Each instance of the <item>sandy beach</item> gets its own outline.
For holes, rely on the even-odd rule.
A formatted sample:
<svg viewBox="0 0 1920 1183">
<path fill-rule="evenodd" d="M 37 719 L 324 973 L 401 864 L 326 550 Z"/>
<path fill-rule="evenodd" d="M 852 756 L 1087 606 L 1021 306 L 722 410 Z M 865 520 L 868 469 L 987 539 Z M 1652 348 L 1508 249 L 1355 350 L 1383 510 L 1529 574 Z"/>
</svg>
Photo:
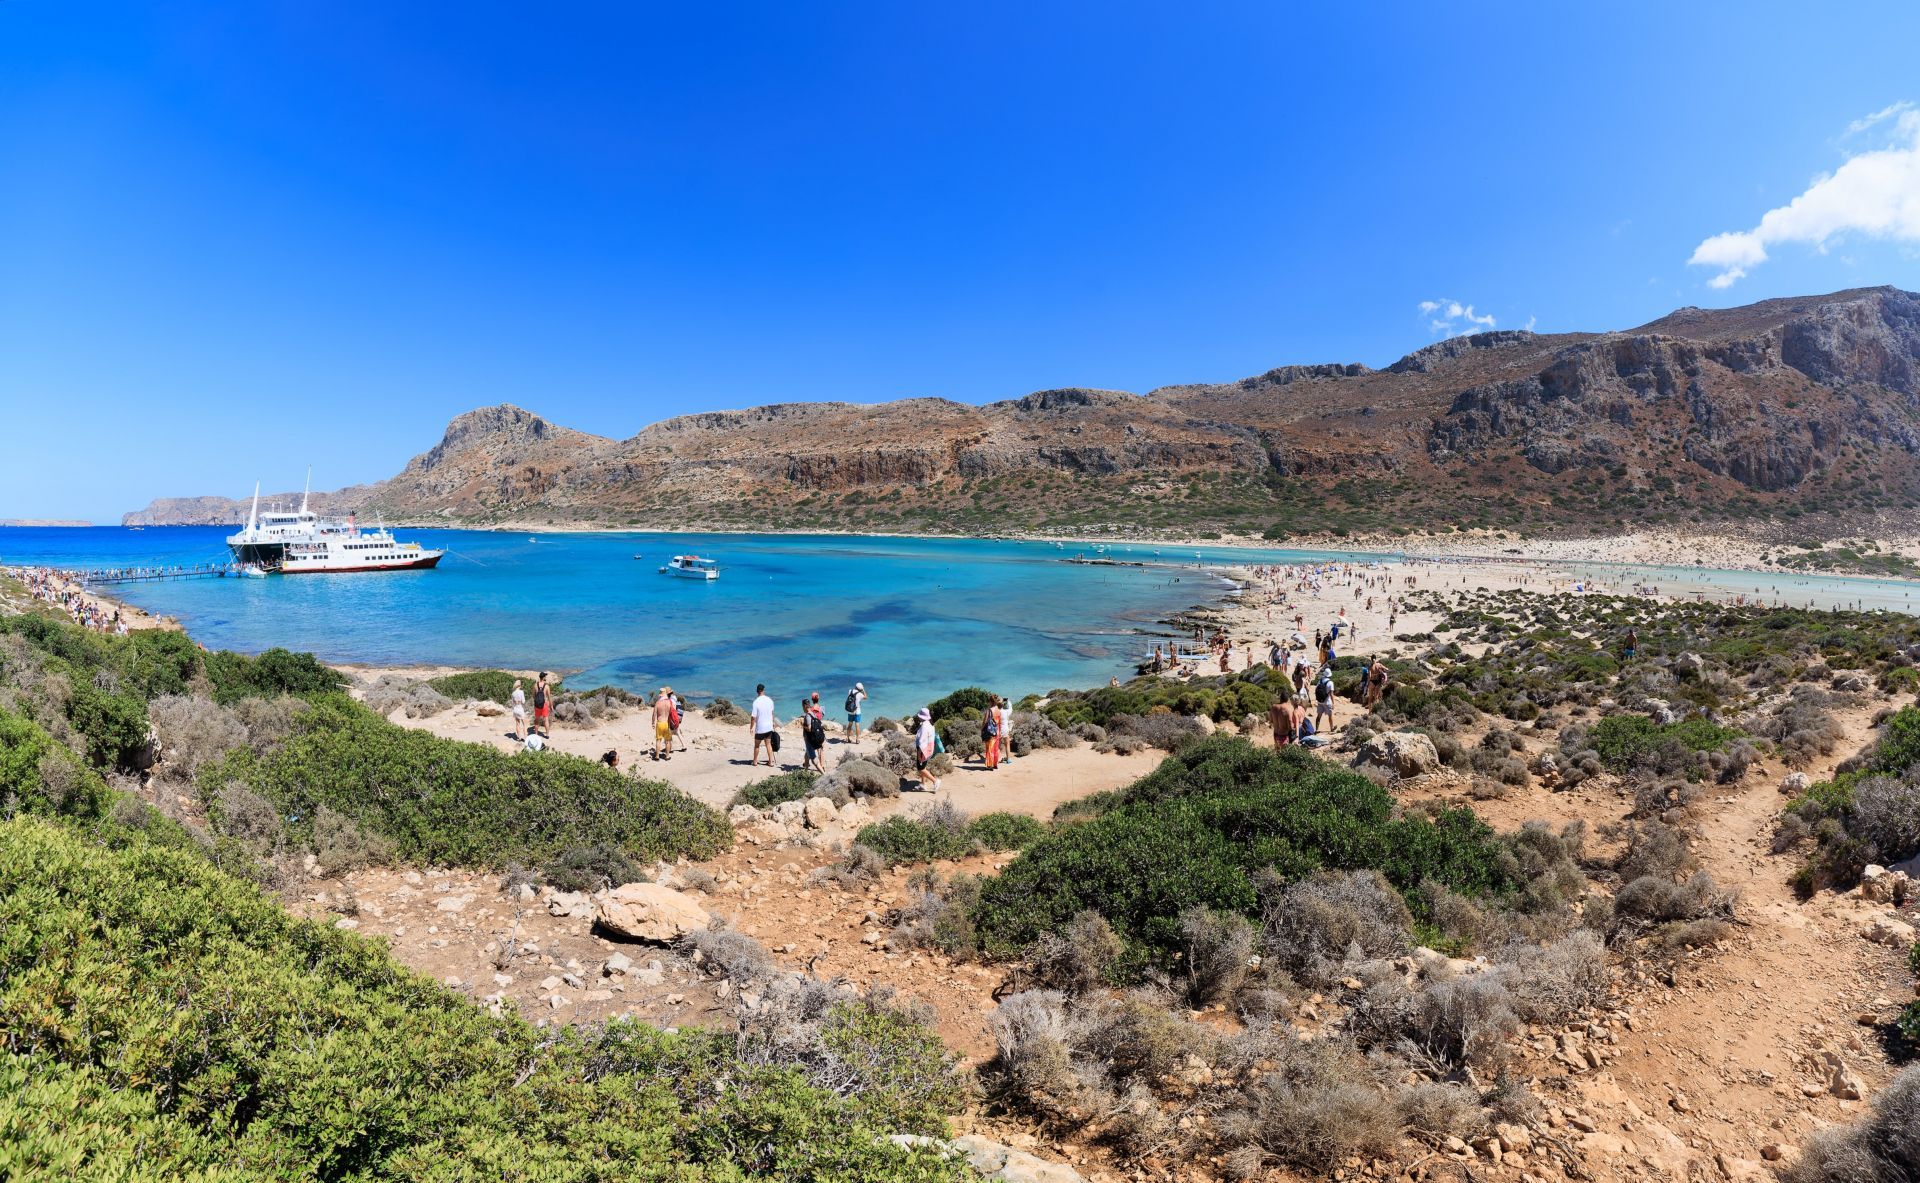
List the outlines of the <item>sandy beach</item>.
<svg viewBox="0 0 1920 1183">
<path fill-rule="evenodd" d="M 800 767 L 803 745 L 797 718 L 786 721 L 777 767 L 749 764 L 750 738 L 746 725 L 722 726 L 689 709 L 680 732 L 686 748 L 665 761 L 650 760 L 651 728 L 649 711 L 639 708 L 584 728 L 557 722 L 552 729 L 551 749 L 595 760 L 611 749 L 619 753 L 621 767 L 671 784 L 700 801 L 722 808 L 747 784 Z M 954 773 L 944 778 L 938 799 L 948 800 L 970 814 L 1000 811 L 1018 812 L 1045 819 L 1059 803 L 1132 782 L 1155 768 L 1164 754 L 1150 750 L 1127 756 L 1095 753 L 1089 746 L 1040 751 L 1007 762 L 991 773 L 978 763 L 957 764 Z M 519 749 L 510 717 L 493 704 L 461 703 L 439 715 L 411 720 L 399 709 L 389 717 L 395 724 L 511 752 Z M 878 750 L 884 738 L 866 734 L 858 744 L 846 742 L 843 725 L 830 719 L 825 758 L 829 770 L 841 760 Z M 910 791 L 897 798 L 872 802 L 876 816 L 911 809 L 936 799 L 933 793 Z M 420 679 L 449 671 L 429 668 L 377 669 L 357 667 L 350 671 L 372 680 L 387 672 Z"/>
</svg>

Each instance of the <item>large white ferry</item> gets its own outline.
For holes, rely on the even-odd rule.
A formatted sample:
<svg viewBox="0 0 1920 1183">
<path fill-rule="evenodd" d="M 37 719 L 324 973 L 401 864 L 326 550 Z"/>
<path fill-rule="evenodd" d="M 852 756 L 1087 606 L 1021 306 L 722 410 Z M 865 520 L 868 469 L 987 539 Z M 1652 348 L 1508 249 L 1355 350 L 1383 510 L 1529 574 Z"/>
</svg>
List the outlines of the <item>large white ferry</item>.
<svg viewBox="0 0 1920 1183">
<path fill-rule="evenodd" d="M 351 515 L 344 521 L 322 519 L 308 510 L 308 496 L 304 491 L 299 512 L 259 511 L 259 490 L 257 484 L 247 525 L 241 532 L 226 538 L 236 563 L 262 571 L 286 574 L 358 572 L 433 568 L 446 552 L 422 547 L 417 543 L 398 541 L 387 529 L 362 530 Z"/>
</svg>

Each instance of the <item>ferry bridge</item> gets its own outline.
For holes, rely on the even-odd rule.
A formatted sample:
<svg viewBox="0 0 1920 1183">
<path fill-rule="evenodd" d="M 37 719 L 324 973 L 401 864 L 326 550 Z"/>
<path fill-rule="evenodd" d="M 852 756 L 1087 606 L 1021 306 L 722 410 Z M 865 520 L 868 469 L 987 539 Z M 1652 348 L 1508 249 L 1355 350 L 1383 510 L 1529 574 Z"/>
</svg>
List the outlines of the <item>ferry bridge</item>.
<svg viewBox="0 0 1920 1183">
<path fill-rule="evenodd" d="M 88 587 L 105 585 L 163 581 L 194 578 L 224 577 L 238 574 L 239 564 L 229 561 L 187 565 L 123 567 L 119 568 L 75 569 L 61 572 L 68 578 Z"/>
</svg>

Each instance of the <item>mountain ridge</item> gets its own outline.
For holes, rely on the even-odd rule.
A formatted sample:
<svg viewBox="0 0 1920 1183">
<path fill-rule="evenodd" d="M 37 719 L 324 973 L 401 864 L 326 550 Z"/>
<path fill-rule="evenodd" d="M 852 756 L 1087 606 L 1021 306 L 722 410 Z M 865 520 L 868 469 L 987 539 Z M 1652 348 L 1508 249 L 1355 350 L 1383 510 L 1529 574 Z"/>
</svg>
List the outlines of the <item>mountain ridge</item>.
<svg viewBox="0 0 1920 1183">
<path fill-rule="evenodd" d="M 1727 310 L 1683 308 L 1629 331 L 1547 334 L 1505 329 L 1433 342 L 1379 369 L 1356 363 L 1291 364 L 1230 382 L 1168 385 L 1144 393 L 1064 387 L 979 405 L 922 397 L 875 404 L 782 402 L 672 417 L 617 440 L 576 431 L 508 403 L 455 416 L 440 440 L 388 480 L 320 496 L 326 512 L 373 511 L 391 520 L 490 525 L 904 529 L 975 533 L 1029 530 L 1292 534 L 1501 525 L 1527 532 L 1609 530 L 1674 522 L 1786 522 L 1811 533 L 1834 511 L 1920 509 L 1913 457 L 1920 452 L 1920 296 L 1889 286 L 1772 300 Z M 238 520 L 245 502 L 214 497 L 159 499 L 125 522 Z"/>
</svg>

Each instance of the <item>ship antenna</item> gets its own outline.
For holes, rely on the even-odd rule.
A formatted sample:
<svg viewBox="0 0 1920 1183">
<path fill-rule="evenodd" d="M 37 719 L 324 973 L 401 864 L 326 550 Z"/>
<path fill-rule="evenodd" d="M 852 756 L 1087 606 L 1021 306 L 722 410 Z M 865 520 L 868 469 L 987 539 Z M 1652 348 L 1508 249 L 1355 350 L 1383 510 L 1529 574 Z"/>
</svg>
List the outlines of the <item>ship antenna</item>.
<svg viewBox="0 0 1920 1183">
<path fill-rule="evenodd" d="M 311 480 L 311 465 L 307 469 L 306 483 L 303 489 L 303 494 L 301 506 L 301 512 L 304 516 L 308 511 L 308 501 L 310 492 Z"/>
</svg>

